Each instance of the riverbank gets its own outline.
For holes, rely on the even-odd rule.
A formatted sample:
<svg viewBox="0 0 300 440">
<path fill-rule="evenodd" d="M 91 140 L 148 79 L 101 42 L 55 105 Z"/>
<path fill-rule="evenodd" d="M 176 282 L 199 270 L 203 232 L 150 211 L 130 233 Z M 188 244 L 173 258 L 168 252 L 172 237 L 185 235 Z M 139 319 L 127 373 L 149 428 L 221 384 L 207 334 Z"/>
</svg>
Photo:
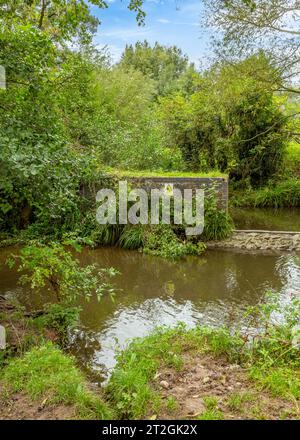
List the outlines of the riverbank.
<svg viewBox="0 0 300 440">
<path fill-rule="evenodd" d="M 178 327 L 175 331 L 166 329 L 155 333 L 145 338 L 134 341 L 124 353 L 120 355 L 117 366 L 108 385 L 108 390 L 118 404 L 120 417 L 128 418 L 173 419 L 197 419 L 204 420 L 227 419 L 266 419 L 299 418 L 299 412 L 295 397 L 287 387 L 282 391 L 275 381 L 276 370 L 268 373 L 264 370 L 266 380 L 265 384 L 252 374 L 257 365 L 245 348 L 245 341 L 238 337 L 230 336 L 226 330 L 216 330 L 200 327 L 190 330 Z M 283 377 L 278 377 L 284 389 Z M 272 381 L 270 388 L 267 384 L 270 377 Z M 299 381 L 297 387 L 297 399 L 299 396 Z"/>
<path fill-rule="evenodd" d="M 295 302 L 281 310 L 290 323 L 280 327 L 269 323 L 267 331 L 263 331 L 254 338 L 248 333 L 230 334 L 228 330 L 199 326 L 190 330 L 181 325 L 173 329 L 165 328 L 158 329 L 146 337 L 133 340 L 127 348 L 118 355 L 117 363 L 106 386 L 100 390 L 89 384 L 76 365 L 75 359 L 51 342 L 40 342 L 24 352 L 10 358 L 2 370 L 0 385 L 0 419 L 7 419 L 197 419 L 204 420 L 227 419 L 299 419 L 300 383 L 299 334 L 294 332 L 295 325 L 291 318 L 299 312 Z M 252 315 L 262 323 L 269 317 L 269 310 L 277 311 L 278 304 L 266 301 Z"/>
<path fill-rule="evenodd" d="M 88 382 L 76 364 L 76 359 L 65 353 L 63 349 L 67 328 L 75 318 L 76 311 L 72 308 L 65 308 L 56 304 L 49 305 L 47 309 L 34 312 L 26 312 L 19 304 L 8 301 L 4 297 L 0 297 L 0 320 L 6 334 L 6 348 L 0 350 L 0 369 L 1 373 L 0 386 L 0 419 L 33 419 L 37 420 L 46 419 L 52 420 L 61 419 L 106 419 L 111 417 L 111 411 L 103 401 L 100 390 Z"/>
</svg>

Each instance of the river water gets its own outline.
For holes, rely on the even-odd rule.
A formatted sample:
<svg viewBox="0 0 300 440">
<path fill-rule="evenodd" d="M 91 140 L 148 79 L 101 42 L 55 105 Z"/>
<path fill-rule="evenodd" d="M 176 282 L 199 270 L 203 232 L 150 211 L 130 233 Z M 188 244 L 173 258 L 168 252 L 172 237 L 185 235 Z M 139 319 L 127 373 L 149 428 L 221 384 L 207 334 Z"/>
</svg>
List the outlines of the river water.
<svg viewBox="0 0 300 440">
<path fill-rule="evenodd" d="M 157 257 L 147 256 L 135 251 L 127 251 L 116 248 L 102 248 L 94 250 L 85 249 L 79 256 L 83 264 L 97 263 L 102 267 L 114 267 L 121 272 L 114 280 L 118 292 L 114 304 L 108 297 L 104 297 L 99 304 L 94 297 L 89 303 L 81 302 L 82 310 L 79 324 L 70 335 L 70 351 L 77 357 L 83 368 L 99 381 L 105 378 L 115 363 L 116 350 L 123 347 L 134 337 L 146 335 L 155 327 L 163 325 L 174 325 L 178 322 L 183 322 L 190 326 L 198 324 L 207 324 L 215 326 L 225 325 L 231 327 L 244 322 L 244 313 L 248 306 L 257 304 L 269 289 L 287 295 L 293 292 L 300 292 L 300 257 L 289 255 L 270 255 L 238 253 L 226 251 L 208 251 L 201 257 L 191 257 L 186 260 L 174 263 Z M 17 273 L 4 265 L 5 260 L 13 248 L 0 250 L 0 294 L 8 296 L 16 296 L 28 309 L 39 308 L 43 302 L 54 300 L 46 292 L 42 298 L 17 284 Z"/>
<path fill-rule="evenodd" d="M 280 209 L 266 208 L 231 208 L 230 211 L 232 217 L 233 217 L 236 229 L 256 229 L 278 231 L 293 231 L 300 232 L 300 208 L 284 208 Z"/>
</svg>

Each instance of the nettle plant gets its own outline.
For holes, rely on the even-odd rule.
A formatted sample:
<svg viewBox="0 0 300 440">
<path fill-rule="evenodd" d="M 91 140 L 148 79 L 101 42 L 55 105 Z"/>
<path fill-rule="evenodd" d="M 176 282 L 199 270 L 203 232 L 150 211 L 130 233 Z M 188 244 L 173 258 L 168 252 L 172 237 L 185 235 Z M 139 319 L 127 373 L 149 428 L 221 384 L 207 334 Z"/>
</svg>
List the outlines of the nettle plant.
<svg viewBox="0 0 300 440">
<path fill-rule="evenodd" d="M 23 248 L 18 255 L 12 255 L 8 258 L 7 263 L 10 268 L 14 267 L 17 262 L 18 266 L 18 272 L 22 273 L 18 282 L 23 285 L 29 285 L 32 290 L 37 291 L 46 288 L 54 293 L 58 302 L 71 303 L 82 297 L 89 302 L 92 295 L 96 295 L 99 302 L 103 294 L 109 294 L 113 300 L 116 292 L 114 286 L 108 281 L 119 273 L 115 268 L 99 268 L 96 264 L 81 267 L 78 259 L 74 258 L 71 251 L 67 250 L 62 244 L 56 243 L 52 243 L 48 245 L 30 245 Z M 81 247 L 75 244 L 75 250 L 80 251 Z M 65 243 L 69 245 L 74 243 Z"/>
</svg>

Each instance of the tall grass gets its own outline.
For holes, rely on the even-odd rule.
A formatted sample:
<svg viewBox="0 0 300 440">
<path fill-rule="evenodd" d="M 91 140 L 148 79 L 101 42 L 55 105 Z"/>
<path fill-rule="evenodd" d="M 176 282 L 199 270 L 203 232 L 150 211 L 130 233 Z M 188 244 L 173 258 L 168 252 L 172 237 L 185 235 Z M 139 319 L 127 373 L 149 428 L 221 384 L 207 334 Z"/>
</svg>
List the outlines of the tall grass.
<svg viewBox="0 0 300 440">
<path fill-rule="evenodd" d="M 204 223 L 204 229 L 201 238 L 207 241 L 215 240 L 222 240 L 230 236 L 233 228 L 233 222 L 229 214 L 225 210 L 219 209 L 217 205 L 215 200 L 209 199 L 205 202 Z"/>
<path fill-rule="evenodd" d="M 118 243 L 121 248 L 132 250 L 137 249 L 139 249 L 143 247 L 144 239 L 144 229 L 142 225 L 138 225 L 134 226 L 128 226 L 124 228 L 120 236 L 119 241 Z"/>
<path fill-rule="evenodd" d="M 267 187 L 257 190 L 251 190 L 242 194 L 238 193 L 233 197 L 232 202 L 234 206 L 245 207 L 256 207 L 260 208 L 265 207 L 275 208 L 290 207 L 300 207 L 300 180 L 286 180 L 273 185 L 271 183 Z"/>
</svg>

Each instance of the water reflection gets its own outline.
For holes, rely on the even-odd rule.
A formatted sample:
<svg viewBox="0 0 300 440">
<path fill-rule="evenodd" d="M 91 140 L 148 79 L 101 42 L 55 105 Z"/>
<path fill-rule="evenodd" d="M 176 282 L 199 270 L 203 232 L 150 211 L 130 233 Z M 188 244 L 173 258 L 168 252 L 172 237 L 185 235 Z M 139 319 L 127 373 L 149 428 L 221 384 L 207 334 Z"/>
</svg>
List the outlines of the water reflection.
<svg viewBox="0 0 300 440">
<path fill-rule="evenodd" d="M 269 208 L 242 208 L 232 207 L 230 210 L 231 216 L 233 217 L 235 225 L 237 229 L 255 229 L 285 231 L 300 231 L 300 208 L 283 208 L 279 209 Z"/>
<path fill-rule="evenodd" d="M 283 295 L 300 291 L 300 268 L 299 257 L 288 255 L 281 256 L 244 254 L 231 252 L 207 252 L 203 257 L 192 258 L 176 263 L 172 263 L 158 258 L 146 256 L 139 253 L 112 248 L 104 248 L 96 250 L 84 250 L 80 257 L 84 264 L 98 263 L 102 267 L 115 266 L 122 274 L 115 279 L 116 286 L 121 289 L 115 304 L 106 296 L 99 304 L 95 297 L 88 303 L 82 302 L 81 324 L 70 334 L 70 349 L 86 369 L 95 373 L 106 373 L 114 366 L 116 349 L 125 345 L 133 337 L 146 335 L 152 329 L 161 325 L 175 325 L 179 320 L 190 326 L 201 324 L 234 326 L 243 319 L 243 313 L 248 306 L 256 304 L 267 290 L 281 291 Z M 1 266 L 0 294 L 16 294 L 27 307 L 40 307 L 41 299 L 23 288 L 16 287 L 16 274 Z M 0 262 L 6 258 L 7 251 L 1 250 Z"/>
</svg>

